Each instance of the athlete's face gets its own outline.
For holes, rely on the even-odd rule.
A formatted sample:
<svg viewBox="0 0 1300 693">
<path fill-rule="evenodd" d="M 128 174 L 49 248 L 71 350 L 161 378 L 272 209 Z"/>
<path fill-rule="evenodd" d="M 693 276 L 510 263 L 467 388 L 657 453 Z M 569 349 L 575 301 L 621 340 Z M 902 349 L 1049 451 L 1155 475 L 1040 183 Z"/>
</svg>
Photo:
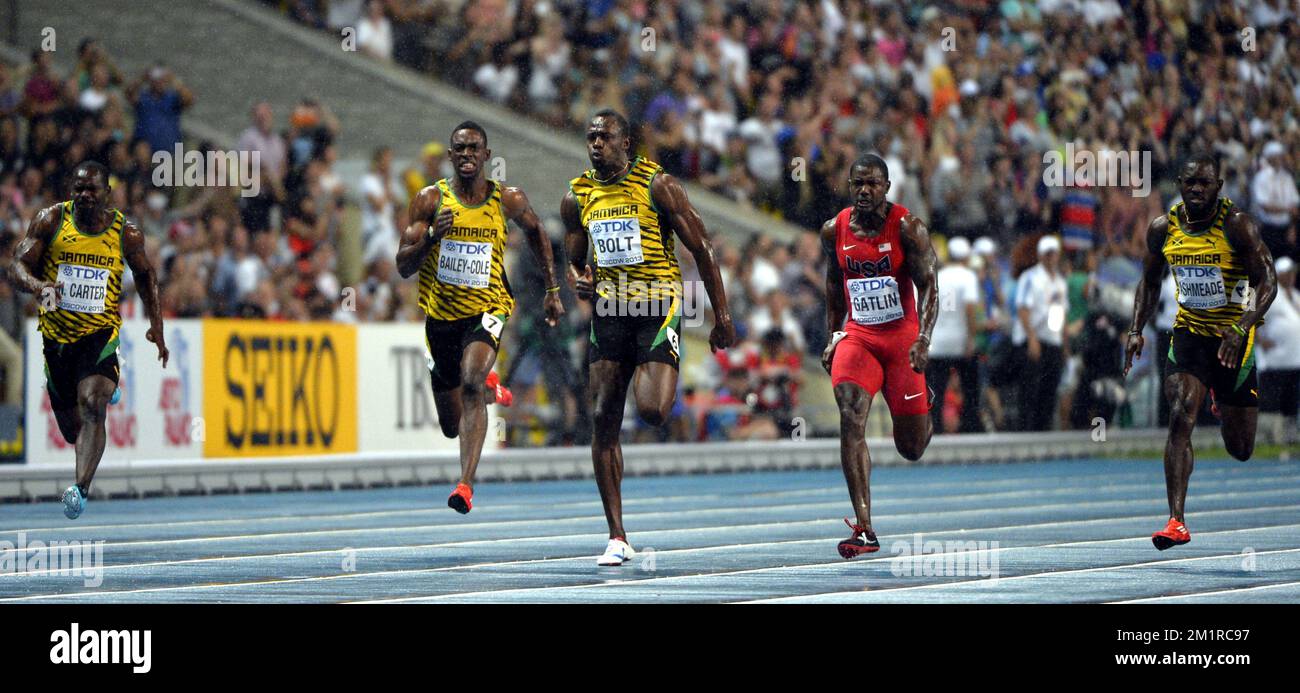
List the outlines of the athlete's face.
<svg viewBox="0 0 1300 693">
<path fill-rule="evenodd" d="M 890 182 L 879 168 L 871 167 L 855 166 L 850 170 L 849 185 L 849 192 L 857 212 L 861 214 L 876 213 L 883 204 L 890 187 Z"/>
<path fill-rule="evenodd" d="M 586 134 L 589 157 L 594 168 L 601 169 L 615 166 L 622 166 L 625 162 L 627 157 L 628 143 L 626 133 L 622 132 L 618 123 L 611 118 L 596 117 L 590 123 Z"/>
<path fill-rule="evenodd" d="M 84 169 L 78 169 L 72 188 L 72 195 L 76 208 L 80 211 L 89 212 L 98 210 L 107 198 L 109 188 L 102 176 Z"/>
<path fill-rule="evenodd" d="M 1218 176 L 1213 166 L 1207 163 L 1189 163 L 1184 168 L 1178 180 L 1180 185 L 1182 197 L 1193 217 L 1197 218 L 1217 201 L 1223 182 Z"/>
<path fill-rule="evenodd" d="M 472 179 L 478 177 L 483 169 L 483 165 L 490 155 L 483 137 L 477 130 L 463 129 L 453 133 L 450 142 L 450 152 L 451 160 L 458 176 L 465 179 Z"/>
</svg>

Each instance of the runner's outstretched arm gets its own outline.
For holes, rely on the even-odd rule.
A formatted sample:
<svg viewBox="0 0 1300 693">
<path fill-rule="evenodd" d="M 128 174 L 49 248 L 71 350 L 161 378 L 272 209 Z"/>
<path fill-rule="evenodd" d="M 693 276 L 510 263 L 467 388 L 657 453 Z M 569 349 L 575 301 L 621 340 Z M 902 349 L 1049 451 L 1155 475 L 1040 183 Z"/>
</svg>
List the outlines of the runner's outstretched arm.
<svg viewBox="0 0 1300 693">
<path fill-rule="evenodd" d="M 737 341 L 722 281 L 708 233 L 700 216 L 688 199 L 685 189 L 672 175 L 662 173 L 655 176 L 652 182 L 651 193 L 652 201 L 661 214 L 661 218 L 682 241 L 684 246 L 694 257 L 702 280 L 714 311 L 715 323 L 709 339 L 712 352 L 727 348 Z"/>
<path fill-rule="evenodd" d="M 163 324 L 158 296 L 158 291 L 156 274 L 147 256 L 143 235 L 133 223 L 128 221 L 123 224 L 122 235 L 123 256 L 133 275 L 136 286 L 150 324 L 145 338 L 157 346 L 159 359 L 165 369 L 169 356 L 169 351 L 165 344 Z"/>
<path fill-rule="evenodd" d="M 910 276 L 917 289 L 917 307 L 919 326 L 918 338 L 909 354 L 910 363 L 916 372 L 924 373 L 928 362 L 928 352 L 932 332 L 937 316 L 937 273 L 938 259 L 930 240 L 928 230 L 920 219 L 908 214 L 900 222 L 900 238 L 905 254 L 905 265 Z M 919 345 L 924 341 L 924 349 Z"/>
<path fill-rule="evenodd" d="M 502 201 L 506 216 L 517 223 L 523 230 L 535 258 L 543 270 L 546 291 L 543 304 L 543 308 L 547 324 L 552 327 L 558 324 L 559 318 L 565 313 L 558 292 L 558 285 L 554 271 L 554 261 L 549 237 L 523 191 L 517 187 L 507 187 L 503 190 Z"/>
<path fill-rule="evenodd" d="M 1222 331 L 1223 341 L 1218 353 L 1219 360 L 1226 367 L 1233 367 L 1239 360 L 1245 339 L 1250 330 L 1266 313 L 1277 293 L 1277 283 L 1273 257 L 1267 246 L 1263 243 L 1256 222 L 1249 214 L 1238 212 L 1228 219 L 1225 228 L 1227 238 L 1246 266 L 1250 292 L 1246 307 L 1235 326 Z"/>
<path fill-rule="evenodd" d="M 56 233 L 61 216 L 58 204 L 39 211 L 31 223 L 24 237 L 16 248 L 14 259 L 10 267 L 10 275 L 15 286 L 22 291 L 40 296 L 44 289 L 51 287 L 51 283 L 43 281 L 35 276 L 40 270 L 40 264 L 47 246 Z"/>
<path fill-rule="evenodd" d="M 408 208 L 410 223 L 402 234 L 396 259 L 396 265 L 401 278 L 407 278 L 418 272 L 433 244 L 450 230 L 454 216 L 450 210 L 439 210 L 441 194 L 435 186 L 428 186 L 419 192 Z"/>
<path fill-rule="evenodd" d="M 1140 356 L 1144 345 L 1143 330 L 1159 301 L 1160 292 L 1166 261 L 1163 251 L 1168 225 L 1167 217 L 1162 215 L 1155 218 L 1148 227 L 1146 242 L 1147 251 L 1143 261 L 1143 273 L 1135 293 L 1133 316 L 1126 344 L 1124 376 L 1128 374 L 1135 356 Z"/>
<path fill-rule="evenodd" d="M 588 240 L 586 232 L 582 225 L 579 207 L 574 194 L 571 190 L 565 194 L 561 204 L 561 217 L 565 227 L 564 244 L 569 263 L 567 273 L 569 281 L 579 299 L 586 300 L 593 298 L 594 280 L 591 269 L 587 263 Z"/>
</svg>

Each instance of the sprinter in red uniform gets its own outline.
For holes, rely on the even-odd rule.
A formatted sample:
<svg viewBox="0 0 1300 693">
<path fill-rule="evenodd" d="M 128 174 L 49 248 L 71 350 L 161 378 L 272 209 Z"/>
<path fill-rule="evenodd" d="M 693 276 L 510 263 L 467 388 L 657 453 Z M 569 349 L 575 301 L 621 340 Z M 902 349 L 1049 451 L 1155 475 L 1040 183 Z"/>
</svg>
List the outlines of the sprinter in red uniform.
<svg viewBox="0 0 1300 693">
<path fill-rule="evenodd" d="M 828 261 L 826 284 L 828 326 L 832 336 L 823 356 L 823 365 L 830 374 L 840 414 L 841 460 L 857 521 L 845 520 L 854 533 L 839 544 L 839 552 L 845 559 L 879 550 L 880 545 L 871 525 L 869 483 L 871 464 L 865 441 L 866 420 L 872 399 L 881 389 L 892 416 L 895 447 L 906 460 L 919 460 L 933 435 L 930 415 L 931 395 L 924 378 L 932 329 L 937 315 L 937 260 L 925 225 L 905 208 L 885 200 L 890 184 L 887 165 L 879 156 L 867 155 L 855 161 L 849 172 L 849 191 L 855 203 L 824 224 L 820 233 Z"/>
</svg>

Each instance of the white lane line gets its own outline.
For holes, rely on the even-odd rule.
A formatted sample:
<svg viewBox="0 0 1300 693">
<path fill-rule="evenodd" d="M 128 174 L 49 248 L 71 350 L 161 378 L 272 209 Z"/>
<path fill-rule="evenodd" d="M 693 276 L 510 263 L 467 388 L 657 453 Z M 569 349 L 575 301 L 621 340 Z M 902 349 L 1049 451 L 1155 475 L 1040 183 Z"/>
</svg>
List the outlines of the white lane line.
<svg viewBox="0 0 1300 693">
<path fill-rule="evenodd" d="M 532 528 L 542 525 L 588 520 L 596 515 L 572 515 L 563 517 L 547 517 L 533 519 L 486 521 L 482 523 L 448 523 L 393 525 L 386 527 L 349 527 L 330 529 L 298 529 L 240 534 L 218 534 L 211 536 L 170 538 L 166 540 L 108 541 L 104 546 L 159 546 L 218 541 L 241 541 L 253 538 L 278 538 L 294 536 L 312 537 L 351 533 L 367 534 L 381 532 L 414 532 L 418 530 L 491 528 L 502 529 L 515 525 Z M 624 516 L 624 520 L 641 520 L 661 516 L 706 516 L 743 512 L 747 513 L 797 510 L 801 508 L 821 508 L 842 507 L 842 502 L 837 501 L 776 504 L 778 506 L 733 506 L 650 512 L 635 512 Z M 1096 489 L 1056 489 L 1048 491 L 1036 489 L 1024 491 L 1004 491 L 997 493 L 950 495 L 944 501 L 987 501 L 1049 495 L 1069 495 L 1095 493 Z M 1101 504 L 1136 504 L 1156 502 L 1157 498 L 1123 498 L 1104 501 L 1078 501 L 1066 503 L 1037 504 L 1033 506 L 1013 506 L 1010 510 L 1047 510 L 1053 508 L 1095 507 Z M 1255 491 L 1230 491 L 1196 497 L 1197 502 L 1228 498 L 1285 493 L 1290 489 L 1269 488 Z M 992 510 L 1006 510 L 1003 506 L 970 508 L 944 512 L 949 515 Z M 892 498 L 882 504 L 930 502 L 930 497 L 916 498 Z M 1149 484 L 1110 487 L 1105 493 L 1116 493 L 1120 490 L 1148 490 Z M 1272 480 L 1251 480 L 1252 487 Z M 18 549 L 0 549 L 1 555 Z"/>
<path fill-rule="evenodd" d="M 385 532 L 410 532 L 476 528 L 505 529 L 515 526 L 533 528 L 540 526 L 576 522 L 595 519 L 594 514 L 559 518 L 509 520 L 477 523 L 424 525 L 403 525 L 380 527 L 354 527 L 319 530 L 299 530 L 226 535 L 106 542 L 104 546 L 123 547 L 156 546 L 296 537 L 320 537 L 343 534 L 369 534 Z M 827 502 L 678 510 L 626 514 L 625 521 L 639 521 L 659 517 L 708 517 L 740 512 L 755 514 L 796 510 L 843 509 L 843 501 L 837 500 Z M 959 510 L 943 511 L 945 516 L 980 514 L 999 510 L 1007 512 L 1066 510 L 1107 506 L 1122 507 L 1158 503 L 1156 498 L 1059 502 L 1050 504 L 981 507 Z M 1218 493 L 1199 496 L 1195 501 L 1256 497 L 1286 493 L 1287 489 L 1274 488 L 1255 491 Z M 973 494 L 959 498 L 971 500 L 991 500 L 996 498 L 1021 497 L 1027 492 L 1015 491 L 995 494 Z M 935 511 L 928 510 L 881 516 L 898 518 L 919 515 L 932 515 Z M 14 548 L 2 548 L 0 555 L 18 550 Z M 912 499 L 894 499 L 889 502 L 917 502 Z M 1075 490 L 1063 490 L 1060 495 L 1070 495 Z M 949 497 L 950 501 L 960 497 Z"/>
<path fill-rule="evenodd" d="M 603 583 L 505 589 L 362 601 L 357 603 L 397 603 L 415 601 L 455 600 L 470 596 L 481 596 L 546 592 L 554 590 L 581 590 L 606 587 L 639 586 L 646 584 L 770 572 L 824 568 L 848 565 L 842 559 L 837 562 L 825 562 L 729 571 L 619 581 Z M 1080 546 L 1135 541 L 1134 536 L 1121 538 L 993 548 L 961 552 L 964 556 Z M 910 587 L 874 589 L 872 593 L 940 587 L 971 583 L 986 583 L 990 581 L 981 578 Z M 856 590 L 741 602 L 750 603 L 773 602 L 806 599 L 810 597 L 840 594 L 862 594 Z M 1275 527 L 1234 529 L 1200 533 L 1201 535 L 1226 534 L 1284 527 L 1300 527 L 1294 524 Z M 1066 569 L 998 579 L 999 582 L 1043 575 L 1074 572 Z M 867 561 L 914 561 L 914 556 L 881 556 Z M 1084 572 L 1142 566 L 1148 563 L 1138 563 L 1078 570 Z M 1300 551 L 1296 548 L 1256 552 L 1256 555 Z M 1220 558 L 1241 556 L 1234 553 L 1212 556 Z M 950 553 L 945 551 L 925 556 L 942 556 Z M 1157 563 L 1191 559 L 1168 559 Z"/>
<path fill-rule="evenodd" d="M 1117 601 L 1107 603 L 1119 604 L 1149 603 L 1194 598 L 1224 594 L 1235 594 L 1245 592 L 1267 590 L 1287 587 L 1300 588 L 1300 582 L 1285 582 L 1241 588 L 1234 588 L 1192 593 Z"/>
<path fill-rule="evenodd" d="M 179 591 L 220 588 L 237 588 L 302 583 L 362 577 L 400 576 L 451 572 L 463 570 L 548 563 L 561 563 L 591 560 L 591 555 L 515 560 L 421 569 L 401 569 L 360 573 L 354 572 L 323 576 L 177 586 L 73 593 L 54 593 L 3 598 L 0 602 L 16 602 L 47 599 Z M 771 566 L 741 570 L 632 580 L 606 583 L 509 589 L 500 592 L 526 592 L 597 587 L 612 584 L 639 584 L 648 582 L 746 574 L 776 570 L 792 570 L 846 565 L 843 560 L 831 562 L 818 562 L 775 567 Z M 806 539 L 746 544 L 734 544 L 656 551 L 656 555 L 675 555 L 706 551 L 733 550 L 744 547 L 826 543 L 826 538 Z M 968 530 L 964 529 L 929 532 L 927 536 L 946 536 L 953 535 L 969 537 L 971 532 L 990 532 L 1060 525 L 1059 521 L 1030 524 L 1021 524 Z M 997 552 L 1132 541 L 1133 537 L 1119 538 L 998 548 Z M 373 600 L 379 602 L 425 600 L 433 598 L 450 599 L 471 594 L 491 594 L 496 591 L 478 592 Z M 1296 524 L 1202 532 L 1197 536 L 1268 530 L 1300 526 Z M 1142 519 L 1145 515 L 1122 518 L 1101 518 L 1077 521 L 1073 524 L 1120 523 Z M 1274 512 L 1283 508 L 1296 509 L 1300 506 L 1257 507 L 1251 511 Z M 1249 512 L 1236 509 L 1200 512 L 1204 515 Z M 907 557 L 887 558 L 883 556 L 871 560 L 911 560 Z M 680 530 L 663 530 L 667 532 L 699 531 L 698 527 Z M 476 543 L 492 543 L 511 540 L 490 540 Z M 818 520 L 803 524 L 825 523 L 830 521 Z"/>
<path fill-rule="evenodd" d="M 330 555 L 351 551 L 357 554 L 389 551 L 404 552 L 524 542 L 549 542 L 590 538 L 594 541 L 605 536 L 604 531 L 566 534 L 387 546 L 353 547 L 211 557 L 107 565 L 100 567 L 101 571 L 117 571 L 138 568 L 190 565 L 200 563 L 229 562 Z M 830 541 L 826 536 L 807 539 L 731 544 L 659 551 L 655 553 L 672 553 L 729 547 L 734 548 L 796 544 Z M 986 533 L 1016 529 L 1028 529 L 1060 525 L 1059 521 L 927 532 L 926 535 Z M 1198 516 L 1253 513 L 1273 513 L 1300 509 L 1300 505 L 1281 505 L 1242 509 L 1229 509 L 1200 512 Z M 777 529 L 828 524 L 838 526 L 839 521 L 820 519 L 803 521 L 760 523 L 745 526 L 747 530 Z M 639 536 L 652 535 L 656 536 L 711 532 L 728 529 L 732 526 L 696 527 L 642 531 Z M 64 574 L 80 574 L 80 569 L 68 568 L 0 573 L 0 579 L 9 576 L 48 576 Z M 1132 516 L 1098 518 L 1072 521 L 1071 524 L 1093 524 L 1141 520 L 1149 516 L 1141 514 Z M 451 566 L 440 570 L 511 565 L 514 561 Z M 585 555 L 548 558 L 543 560 L 582 559 Z M 1277 525 L 1250 529 L 1266 529 L 1293 525 Z"/>
<path fill-rule="evenodd" d="M 83 532 L 87 530 L 136 529 L 152 527 L 205 526 L 233 525 L 280 521 L 289 519 L 320 520 L 396 516 L 416 514 L 444 514 L 445 508 L 427 508 L 290 515 L 283 514 L 236 518 L 181 520 L 157 522 L 67 525 L 12 529 L 0 529 L 0 535 L 43 532 Z M 645 498 L 625 498 L 625 507 L 663 504 L 682 501 L 719 500 L 750 497 L 757 498 L 790 497 L 825 495 L 843 495 L 846 491 L 842 485 L 778 491 L 759 491 L 735 493 L 705 493 Z M 954 488 L 967 491 L 974 489 L 1004 486 L 1016 488 L 1024 481 L 1040 482 L 1045 478 L 1040 475 L 991 480 L 978 480 L 967 482 L 910 483 L 900 482 L 883 484 L 873 488 L 873 495 L 884 497 L 897 490 L 915 491 L 921 489 Z M 1249 481 L 1255 483 L 1283 482 L 1298 479 L 1294 473 L 1262 478 L 1239 467 L 1220 467 L 1202 471 L 1196 478 L 1203 480 L 1207 477 L 1224 480 L 1227 484 Z M 530 510 L 539 507 L 602 507 L 599 500 L 558 502 L 516 502 L 493 506 L 494 511 Z M 1120 480 L 1147 478 L 1151 475 L 1135 472 L 1125 472 L 1113 475 L 1093 474 L 1085 476 L 1104 476 L 1108 485 L 1091 488 L 1098 492 L 1122 488 L 1145 488 L 1147 484 L 1114 484 Z M 953 499 L 945 493 L 911 496 L 926 499 Z M 1077 486 L 1079 477 L 1054 476 L 1048 478 L 1068 481 Z M 1052 492 L 1050 485 L 1041 488 L 1019 491 L 1027 494 L 1035 491 Z M 1248 471 L 1258 472 L 1260 468 L 1252 468 Z"/>
<path fill-rule="evenodd" d="M 997 585 L 1011 581 L 1027 580 L 1037 578 L 1113 571 L 1134 568 L 1141 568 L 1167 564 L 1222 559 L 1240 560 L 1242 554 L 1236 552 L 1228 554 L 1148 561 L 1136 563 L 1079 569 L 1072 569 L 1040 572 L 1008 577 L 1000 577 L 996 582 L 979 578 L 972 580 L 960 580 L 942 583 L 934 583 L 923 585 L 872 590 L 871 594 L 908 592 L 921 590 L 951 588 L 967 585 Z M 860 595 L 865 593 L 859 591 L 838 591 L 809 595 L 753 600 L 738 603 L 774 603 L 806 601 L 813 598 L 841 595 Z M 1300 552 L 1300 548 L 1255 551 L 1255 556 L 1296 553 Z M 1214 534 L 1217 532 L 1203 532 L 1199 534 Z M 1234 531 L 1250 531 L 1256 528 Z"/>
</svg>

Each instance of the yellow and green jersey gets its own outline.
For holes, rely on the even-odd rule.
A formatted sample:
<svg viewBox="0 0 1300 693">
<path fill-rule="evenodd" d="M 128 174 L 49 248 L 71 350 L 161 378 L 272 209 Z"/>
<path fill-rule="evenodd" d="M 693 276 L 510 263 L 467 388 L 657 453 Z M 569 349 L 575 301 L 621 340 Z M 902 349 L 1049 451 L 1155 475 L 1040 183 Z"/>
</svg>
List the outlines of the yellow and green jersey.
<svg viewBox="0 0 1300 693">
<path fill-rule="evenodd" d="M 451 230 L 432 249 L 422 265 L 419 274 L 419 304 L 429 317 L 436 320 L 451 321 L 488 313 L 504 318 L 510 314 L 514 305 L 504 266 L 505 243 L 508 231 L 507 222 L 502 203 L 502 187 L 497 181 L 488 180 L 489 192 L 484 202 L 469 206 L 458 199 L 450 183 L 444 178 L 435 184 L 441 195 L 438 213 L 444 208 L 451 209 L 454 216 Z"/>
<path fill-rule="evenodd" d="M 1189 233 L 1180 220 L 1181 201 L 1168 211 L 1168 230 L 1162 250 L 1175 279 L 1179 306 L 1174 325 L 1204 336 L 1215 336 L 1240 318 L 1250 301 L 1251 292 L 1246 267 L 1228 240 L 1225 229 L 1226 222 L 1233 210 L 1233 202 L 1227 198 L 1220 198 L 1218 211 L 1211 227 L 1199 233 Z"/>
<path fill-rule="evenodd" d="M 119 309 L 122 276 L 125 266 L 122 244 L 124 217 L 120 211 L 112 210 L 114 220 L 105 230 L 94 234 L 83 232 L 75 224 L 72 201 L 61 204 L 59 226 L 44 255 L 39 276 L 42 280 L 60 285 L 59 297 L 54 308 L 40 311 L 39 330 L 44 337 L 59 343 L 70 343 L 107 328 L 114 329 L 110 341 L 116 337 L 121 324 Z M 44 307 L 46 299 L 38 297 Z"/>
<path fill-rule="evenodd" d="M 588 170 L 569 184 L 579 206 L 581 223 L 589 234 L 594 255 L 596 291 L 602 297 L 623 302 L 645 300 L 678 300 L 681 295 L 681 272 L 675 254 L 675 237 L 661 222 L 660 213 L 652 202 L 651 181 L 663 170 L 659 165 L 638 156 L 632 161 L 626 174 L 608 183 L 598 182 L 595 170 Z"/>
</svg>

